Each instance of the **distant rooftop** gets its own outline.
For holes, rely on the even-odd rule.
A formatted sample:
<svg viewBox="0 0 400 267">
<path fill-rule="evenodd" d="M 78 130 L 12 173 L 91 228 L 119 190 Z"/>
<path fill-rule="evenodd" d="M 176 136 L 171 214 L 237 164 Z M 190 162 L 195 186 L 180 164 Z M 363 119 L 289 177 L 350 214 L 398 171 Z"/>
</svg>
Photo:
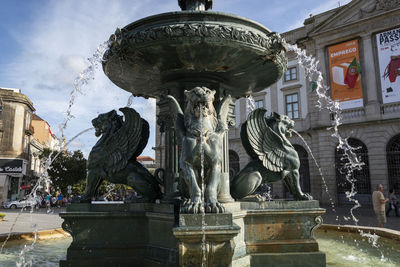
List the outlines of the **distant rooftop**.
<svg viewBox="0 0 400 267">
<path fill-rule="evenodd" d="M 149 156 L 140 156 L 142 157 L 137 157 L 136 160 L 140 162 L 141 161 L 155 161 L 155 159 Z"/>
<path fill-rule="evenodd" d="M 0 87 L 0 89 L 5 90 L 13 91 L 13 92 L 17 93 L 21 93 L 21 89 L 13 88 L 8 88 Z"/>
</svg>

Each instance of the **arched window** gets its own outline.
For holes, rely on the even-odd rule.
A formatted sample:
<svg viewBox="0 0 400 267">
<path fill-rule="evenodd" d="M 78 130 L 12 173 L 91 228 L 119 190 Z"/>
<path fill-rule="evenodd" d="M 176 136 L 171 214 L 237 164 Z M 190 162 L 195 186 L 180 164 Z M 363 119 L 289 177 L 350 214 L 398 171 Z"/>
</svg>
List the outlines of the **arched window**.
<svg viewBox="0 0 400 267">
<path fill-rule="evenodd" d="M 229 150 L 229 175 L 231 180 L 240 170 L 239 156 L 238 155 L 235 151 L 231 150 Z"/>
<path fill-rule="evenodd" d="M 293 146 L 298 154 L 300 162 L 299 175 L 300 173 L 300 185 L 303 192 L 309 193 L 311 192 L 310 183 L 310 178 L 309 163 L 308 154 L 306 150 L 300 145 L 294 144 Z M 291 198 L 292 196 L 289 192 L 285 185 L 284 187 L 285 189 L 285 197 L 287 198 Z"/>
<path fill-rule="evenodd" d="M 348 141 L 349 145 L 356 149 L 354 151 L 357 156 L 364 164 L 360 170 L 354 170 L 350 179 L 355 181 L 355 190 L 357 193 L 354 198 L 358 200 L 362 204 L 371 205 L 371 189 L 369 167 L 368 150 L 365 144 L 361 141 L 357 139 L 353 138 L 349 138 Z M 340 149 L 338 151 L 336 148 L 335 153 L 336 177 L 338 198 L 339 204 L 351 204 L 346 197 L 345 194 L 346 191 L 351 191 L 351 184 L 346 178 L 347 172 L 343 169 L 348 160 L 344 158 L 344 151 Z"/>
<path fill-rule="evenodd" d="M 397 195 L 400 191 L 400 134 L 399 134 L 395 136 L 388 142 L 386 149 L 387 155 L 388 176 L 389 182 L 389 189 L 390 189 L 394 188 Z"/>
</svg>

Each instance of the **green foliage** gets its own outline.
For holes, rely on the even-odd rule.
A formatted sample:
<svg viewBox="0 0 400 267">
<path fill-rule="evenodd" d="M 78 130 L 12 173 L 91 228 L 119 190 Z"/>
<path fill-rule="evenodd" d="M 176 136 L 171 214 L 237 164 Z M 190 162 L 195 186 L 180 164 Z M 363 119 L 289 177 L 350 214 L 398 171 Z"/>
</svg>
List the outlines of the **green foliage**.
<svg viewBox="0 0 400 267">
<path fill-rule="evenodd" d="M 3 219 L 6 215 L 4 213 L 0 213 L 0 219 Z"/>
<path fill-rule="evenodd" d="M 79 150 L 71 152 L 67 150 L 63 151 L 54 159 L 58 152 L 54 152 L 51 156 L 54 160 L 51 165 L 48 171 L 49 176 L 52 181 L 52 187 L 57 190 L 61 191 L 63 195 L 67 195 L 67 189 L 68 185 L 73 185 L 73 190 L 75 187 L 76 193 L 84 191 L 81 189 L 85 187 L 86 169 L 86 164 L 87 160 L 84 158 L 83 153 Z M 47 159 L 51 152 L 49 149 L 45 149 L 40 157 L 43 159 Z"/>
</svg>

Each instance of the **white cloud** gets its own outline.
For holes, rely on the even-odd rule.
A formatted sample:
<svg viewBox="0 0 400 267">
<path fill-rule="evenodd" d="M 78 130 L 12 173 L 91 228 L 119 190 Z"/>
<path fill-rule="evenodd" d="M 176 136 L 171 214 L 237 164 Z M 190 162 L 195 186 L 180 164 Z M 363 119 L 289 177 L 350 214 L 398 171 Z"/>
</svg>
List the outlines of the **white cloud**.
<svg viewBox="0 0 400 267">
<path fill-rule="evenodd" d="M 34 12 L 34 20 L 26 27 L 18 27 L 19 31 L 9 28 L 9 33 L 19 44 L 22 52 L 0 71 L 8 83 L 0 86 L 20 88 L 32 100 L 39 115 L 49 121 L 53 129 L 57 134 L 59 124 L 63 121 L 68 104 L 70 93 L 73 87 L 73 82 L 78 73 L 88 66 L 87 58 L 94 53 L 98 45 L 107 40 L 117 27 L 122 27 L 136 20 L 147 16 L 179 9 L 176 0 L 144 0 L 140 1 L 124 0 L 92 0 L 88 1 L 74 0 L 62 1 L 42 1 Z M 311 13 L 315 14 L 337 6 L 337 0 L 326 1 L 308 11 L 307 7 L 311 6 L 308 2 L 315 4 L 310 0 L 305 0 L 306 4 L 300 9 L 296 8 L 301 4 L 294 0 L 283 3 L 276 0 L 269 2 L 254 0 L 245 1 L 239 0 L 231 0 L 227 1 L 217 0 L 214 6 L 214 10 L 239 14 L 257 20 L 268 27 L 270 23 L 278 27 L 284 27 L 279 25 L 287 25 L 296 17 L 302 18 L 290 28 L 301 26 L 305 18 Z M 76 118 L 71 121 L 66 132 L 67 137 L 71 137 L 82 130 L 91 127 L 91 120 L 100 113 L 125 106 L 130 94 L 117 87 L 107 78 L 99 67 L 93 80 L 84 88 L 84 95 L 79 95 L 73 108 L 72 112 Z M 135 98 L 133 106 L 152 126 L 152 134 L 144 154 L 153 155 L 151 148 L 154 144 L 155 106 L 155 101 Z M 96 140 L 92 132 L 88 132 L 79 139 L 80 145 L 73 145 L 89 152 Z"/>
<path fill-rule="evenodd" d="M 73 87 L 73 82 L 78 73 L 88 66 L 87 58 L 94 53 L 98 45 L 107 40 L 117 27 L 122 27 L 142 17 L 154 14 L 178 9 L 175 1 L 167 1 L 162 4 L 152 5 L 153 1 L 148 0 L 132 2 L 128 0 L 118 1 L 108 1 L 104 0 L 88 1 L 71 0 L 67 1 L 48 1 L 38 8 L 35 21 L 23 32 L 14 32 L 13 35 L 22 48 L 20 55 L 8 64 L 6 69 L 1 72 L 7 79 L 12 87 L 20 88 L 33 102 L 38 114 L 50 123 L 54 131 L 59 135 L 58 126 L 64 119 L 68 104 L 70 93 Z M 112 109 L 117 109 L 126 105 L 130 94 L 112 84 L 104 74 L 100 65 L 93 79 L 88 85 L 83 87 L 84 95 L 78 95 L 72 111 L 75 118 L 70 122 L 65 135 L 70 138 L 82 130 L 91 127 L 91 120 L 100 113 L 107 112 Z M 155 124 L 155 101 L 136 98 L 133 107 L 151 124 Z M 70 148 L 78 148 L 87 152 L 94 144 L 96 140 L 92 132 L 85 134 L 72 144 Z M 151 148 L 154 144 L 154 130 L 144 154 L 153 155 Z"/>
</svg>

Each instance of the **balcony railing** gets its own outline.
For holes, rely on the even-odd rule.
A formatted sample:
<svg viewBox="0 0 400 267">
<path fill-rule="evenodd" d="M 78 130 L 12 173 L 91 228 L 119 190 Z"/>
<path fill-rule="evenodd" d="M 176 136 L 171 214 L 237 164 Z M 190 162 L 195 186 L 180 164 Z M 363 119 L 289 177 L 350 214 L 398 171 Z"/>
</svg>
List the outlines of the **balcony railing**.
<svg viewBox="0 0 400 267">
<path fill-rule="evenodd" d="M 342 119 L 342 120 L 347 121 L 345 120 L 350 120 L 362 117 L 366 116 L 365 115 L 365 111 L 363 107 L 358 108 L 343 110 L 341 111 Z"/>
<path fill-rule="evenodd" d="M 393 103 L 385 104 L 381 105 L 381 114 L 385 114 L 400 113 L 400 102 L 397 102 Z"/>
</svg>

